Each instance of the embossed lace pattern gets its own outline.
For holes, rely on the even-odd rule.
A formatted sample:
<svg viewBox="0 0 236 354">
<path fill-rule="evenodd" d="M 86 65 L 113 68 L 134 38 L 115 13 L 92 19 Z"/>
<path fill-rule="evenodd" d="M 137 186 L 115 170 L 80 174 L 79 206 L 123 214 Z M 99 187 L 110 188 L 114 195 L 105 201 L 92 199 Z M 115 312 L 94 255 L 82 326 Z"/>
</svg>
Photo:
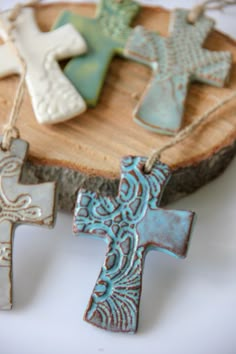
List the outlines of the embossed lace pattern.
<svg viewBox="0 0 236 354">
<path fill-rule="evenodd" d="M 45 59 L 43 65 L 44 72 L 43 70 L 41 77 L 41 82 L 46 88 L 44 93 L 42 97 L 42 92 L 37 93 L 37 88 L 31 87 L 33 94 L 32 99 L 36 112 L 38 112 L 40 117 L 44 117 L 44 120 L 48 122 L 53 122 L 55 118 L 66 116 L 70 112 L 74 112 L 81 108 L 81 101 L 76 90 L 64 75 L 58 75 L 60 68 L 58 64 L 54 59 L 59 56 L 62 57 L 62 53 L 66 56 L 67 49 L 76 45 L 76 40 L 74 37 L 73 39 L 67 38 L 66 42 L 67 44 L 67 48 L 64 44 L 63 48 L 59 46 L 52 49 L 45 55 Z"/>
<path fill-rule="evenodd" d="M 197 80 L 209 81 L 223 85 L 225 79 L 228 75 L 232 60 L 230 52 L 214 52 L 201 48 L 205 40 L 214 25 L 214 21 L 209 18 L 202 16 L 195 25 L 190 25 L 186 19 L 189 11 L 179 9 L 174 11 L 173 15 L 172 24 L 169 37 L 165 38 L 156 33 L 147 31 L 144 27 L 139 26 L 134 29 L 129 39 L 125 50 L 128 55 L 135 56 L 148 63 L 156 62 L 158 65 L 158 74 L 155 80 L 160 81 L 175 74 L 187 73 Z"/>
<path fill-rule="evenodd" d="M 131 0 L 125 0 L 119 3 L 115 0 L 105 0 L 101 2 L 101 6 L 100 4 L 101 9 L 98 17 L 102 32 L 107 36 L 112 38 L 115 40 L 122 42 L 127 40 L 131 30 L 130 31 L 129 25 L 130 23 L 137 13 L 139 6 L 137 3 Z"/>
<path fill-rule="evenodd" d="M 42 212 L 41 208 L 32 204 L 32 198 L 30 194 L 20 194 L 13 200 L 9 199 L 4 189 L 4 178 L 19 177 L 20 175 L 23 161 L 19 158 L 15 156 L 5 156 L 0 162 L 0 224 L 4 222 L 4 221 L 8 221 L 13 224 L 23 222 L 34 222 L 41 221 L 48 224 L 52 221 L 52 216 L 42 221 Z M 11 242 L 0 241 L 0 266 L 6 267 L 11 265 Z"/>
<path fill-rule="evenodd" d="M 142 158 L 127 158 L 123 160 L 122 178 L 122 182 L 119 195 L 115 199 L 99 197 L 95 193 L 82 191 L 80 192 L 75 213 L 75 230 L 81 232 L 95 233 L 99 237 L 108 237 L 109 247 L 105 263 L 102 268 L 100 275 L 94 290 L 86 316 L 88 320 L 105 328 L 109 328 L 118 331 L 135 331 L 137 326 L 137 309 L 139 305 L 142 275 L 142 265 L 145 248 L 141 243 L 135 227 L 142 219 L 145 215 L 147 208 L 157 209 L 161 196 L 163 184 L 166 183 L 170 172 L 167 166 L 160 163 L 153 170 L 150 175 L 144 175 L 139 167 L 145 164 L 146 159 Z"/>
<path fill-rule="evenodd" d="M 33 221 L 40 219 L 42 214 L 40 208 L 36 206 L 32 206 L 32 199 L 30 194 L 19 195 L 15 200 L 11 201 L 6 195 L 3 188 L 3 181 L 4 177 L 8 177 L 19 176 L 21 170 L 22 162 L 19 158 L 12 156 L 5 158 L 1 160 L 0 165 L 0 223 L 6 220 L 14 223 L 19 222 L 24 220 Z"/>
</svg>

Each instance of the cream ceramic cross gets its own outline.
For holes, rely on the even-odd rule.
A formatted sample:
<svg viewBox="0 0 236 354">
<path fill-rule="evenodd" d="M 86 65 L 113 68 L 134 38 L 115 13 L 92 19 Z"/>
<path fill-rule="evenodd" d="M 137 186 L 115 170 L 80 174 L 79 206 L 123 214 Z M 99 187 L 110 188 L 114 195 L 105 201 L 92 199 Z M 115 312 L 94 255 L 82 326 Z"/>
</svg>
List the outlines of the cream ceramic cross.
<svg viewBox="0 0 236 354">
<path fill-rule="evenodd" d="M 64 121 L 84 112 L 86 108 L 86 104 L 78 92 L 64 75 L 61 70 L 57 62 L 59 60 L 79 55 L 87 51 L 86 43 L 83 38 L 73 26 L 69 24 L 49 33 L 41 33 L 35 21 L 33 9 L 29 8 L 24 8 L 17 19 L 15 28 L 12 32 L 14 42 L 20 54 L 26 63 L 27 69 L 26 81 L 31 98 L 34 111 L 38 122 L 42 124 L 52 124 Z M 6 43 L 0 46 L 0 78 L 8 76 L 12 74 L 20 74 L 22 70 L 22 66 L 18 57 L 7 37 L 6 29 L 10 24 L 8 17 L 9 13 L 5 12 L 0 15 L 3 25 L 0 29 L 0 35 Z"/>
</svg>

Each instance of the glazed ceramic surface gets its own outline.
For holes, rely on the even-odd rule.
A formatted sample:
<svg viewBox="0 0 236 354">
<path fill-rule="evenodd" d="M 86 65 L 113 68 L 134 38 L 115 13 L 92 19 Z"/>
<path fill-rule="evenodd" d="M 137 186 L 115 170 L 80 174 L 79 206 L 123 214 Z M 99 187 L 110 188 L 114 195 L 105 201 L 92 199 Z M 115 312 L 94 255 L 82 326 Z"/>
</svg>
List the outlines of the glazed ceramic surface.
<svg viewBox="0 0 236 354">
<path fill-rule="evenodd" d="M 73 25 L 84 37 L 88 45 L 88 51 L 86 55 L 74 58 L 65 66 L 65 73 L 70 80 L 81 94 L 90 107 L 97 104 L 110 63 L 115 54 L 123 55 L 123 51 L 131 30 L 129 25 L 139 10 L 139 5 L 135 2 L 131 0 L 124 0 L 119 2 L 116 0 L 101 0 L 98 5 L 96 18 L 86 18 L 68 11 L 63 12 L 55 24 L 54 29 L 69 23 Z"/>
<path fill-rule="evenodd" d="M 161 196 L 170 176 L 170 169 L 162 163 L 156 163 L 150 174 L 144 174 L 143 170 L 146 158 L 138 157 L 125 157 L 122 162 L 122 171 L 119 192 L 116 198 L 103 197 L 89 191 L 81 190 L 78 195 L 74 219 L 74 233 L 82 236 L 83 233 L 105 239 L 109 245 L 105 261 L 97 281 L 85 315 L 85 320 L 101 328 L 113 331 L 132 332 L 137 331 L 139 306 L 142 286 L 142 275 L 145 256 L 150 249 L 159 250 L 178 257 L 185 257 L 187 252 L 194 219 L 194 213 L 187 211 L 180 211 L 166 210 L 159 208 Z"/>
<path fill-rule="evenodd" d="M 55 183 L 47 183 L 35 185 L 23 185 L 19 183 L 22 169 L 28 149 L 28 145 L 25 141 L 17 139 L 12 142 L 10 150 L 6 151 L 0 150 L 0 310 L 9 310 L 12 306 L 12 252 L 13 238 L 15 227 L 19 224 L 28 224 L 52 227 L 54 222 L 55 214 Z"/>
<path fill-rule="evenodd" d="M 35 21 L 33 9 L 29 8 L 23 8 L 16 21 L 15 27 L 12 32 L 14 43 L 26 64 L 27 70 L 26 80 L 35 115 L 39 123 L 44 124 L 52 124 L 64 121 L 80 114 L 86 110 L 86 103 L 61 70 L 57 61 L 85 53 L 87 48 L 84 40 L 78 32 L 74 29 L 72 25 L 68 24 L 59 29 L 49 33 L 41 33 Z M 8 42 L 8 36 L 5 29 L 12 24 L 8 20 L 9 13 L 5 12 L 0 15 L 4 24 L 4 28 L 0 26 L 0 35 L 7 43 L 0 46 L 0 77 L 5 77 L 14 74 L 21 74 L 22 70 L 22 66 L 12 44 Z"/>
<path fill-rule="evenodd" d="M 128 57 L 151 66 L 153 70 L 153 76 L 134 112 L 134 120 L 145 128 L 152 131 L 164 134 L 172 135 L 177 133 L 181 127 L 188 88 L 191 82 L 196 81 L 219 87 L 223 87 L 229 76 L 230 69 L 232 65 L 232 57 L 230 52 L 215 52 L 202 48 L 206 38 L 214 26 L 214 21 L 204 16 L 200 17 L 195 24 L 190 24 L 187 19 L 188 14 L 187 10 L 178 9 L 173 11 L 172 18 L 170 25 L 170 34 L 166 39 L 157 33 L 151 32 L 140 26 L 136 27 L 129 38 L 125 50 L 125 55 Z"/>
</svg>

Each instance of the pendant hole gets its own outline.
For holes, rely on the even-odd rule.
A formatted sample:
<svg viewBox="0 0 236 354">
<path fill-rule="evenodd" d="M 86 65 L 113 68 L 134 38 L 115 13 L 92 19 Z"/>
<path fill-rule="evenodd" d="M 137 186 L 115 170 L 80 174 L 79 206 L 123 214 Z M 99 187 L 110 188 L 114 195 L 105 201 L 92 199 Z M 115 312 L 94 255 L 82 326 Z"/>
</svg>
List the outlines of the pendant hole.
<svg viewBox="0 0 236 354">
<path fill-rule="evenodd" d="M 142 174 L 149 175 L 151 174 L 151 171 L 147 171 L 145 167 L 147 166 L 143 165 L 141 169 L 141 171 L 144 173 Z"/>
<path fill-rule="evenodd" d="M 2 144 L 0 144 L 0 148 L 3 152 L 7 152 L 9 150 L 7 148 L 3 148 Z"/>
</svg>

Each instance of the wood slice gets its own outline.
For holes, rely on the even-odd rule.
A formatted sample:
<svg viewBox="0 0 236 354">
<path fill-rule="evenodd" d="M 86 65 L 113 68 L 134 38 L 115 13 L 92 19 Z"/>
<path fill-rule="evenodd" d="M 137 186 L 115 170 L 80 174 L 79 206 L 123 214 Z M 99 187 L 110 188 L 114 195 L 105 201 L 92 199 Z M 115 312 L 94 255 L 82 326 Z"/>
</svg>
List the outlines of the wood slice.
<svg viewBox="0 0 236 354">
<path fill-rule="evenodd" d="M 24 182 L 30 182 L 58 180 L 59 184 L 59 206 L 66 210 L 72 210 L 75 200 L 77 191 L 81 186 L 107 194 L 116 194 L 120 172 L 119 167 L 120 159 L 126 155 L 139 155 L 146 156 L 150 154 L 152 150 L 167 143 L 172 138 L 147 131 L 133 122 L 132 112 L 136 103 L 134 96 L 141 95 L 151 76 L 151 71 L 146 67 L 136 63 L 116 57 L 113 61 L 108 74 L 100 101 L 96 108 L 90 109 L 84 114 L 65 123 L 54 126 L 41 126 L 37 123 L 33 113 L 29 96 L 25 97 L 24 103 L 18 123 L 22 138 L 30 142 L 30 155 L 23 176 Z M 167 203 L 194 191 L 220 174 L 230 162 L 236 151 L 236 101 L 229 103 L 213 114 L 205 124 L 199 128 L 188 139 L 172 148 L 162 155 L 162 161 L 171 166 L 174 170 L 173 176 L 164 194 L 163 203 Z M 184 120 L 184 126 L 190 124 L 208 109 L 233 92 L 236 88 L 236 42 L 218 31 L 214 31 L 205 43 L 205 47 L 212 50 L 226 50 L 231 51 L 234 57 L 234 64 L 229 84 L 227 88 L 220 89 L 197 83 L 191 85 L 188 97 Z M 37 7 L 36 12 L 37 21 L 42 31 L 49 31 L 56 18 L 62 10 L 67 9 L 85 16 L 93 17 L 95 13 L 95 5 L 62 3 L 50 5 L 41 5 Z M 133 25 L 140 24 L 151 30 L 156 31 L 167 36 L 170 12 L 160 7 L 144 7 Z M 15 76 L 0 80 L 0 107 L 1 113 L 0 122 L 4 124 L 9 114 L 19 78 Z"/>
</svg>

